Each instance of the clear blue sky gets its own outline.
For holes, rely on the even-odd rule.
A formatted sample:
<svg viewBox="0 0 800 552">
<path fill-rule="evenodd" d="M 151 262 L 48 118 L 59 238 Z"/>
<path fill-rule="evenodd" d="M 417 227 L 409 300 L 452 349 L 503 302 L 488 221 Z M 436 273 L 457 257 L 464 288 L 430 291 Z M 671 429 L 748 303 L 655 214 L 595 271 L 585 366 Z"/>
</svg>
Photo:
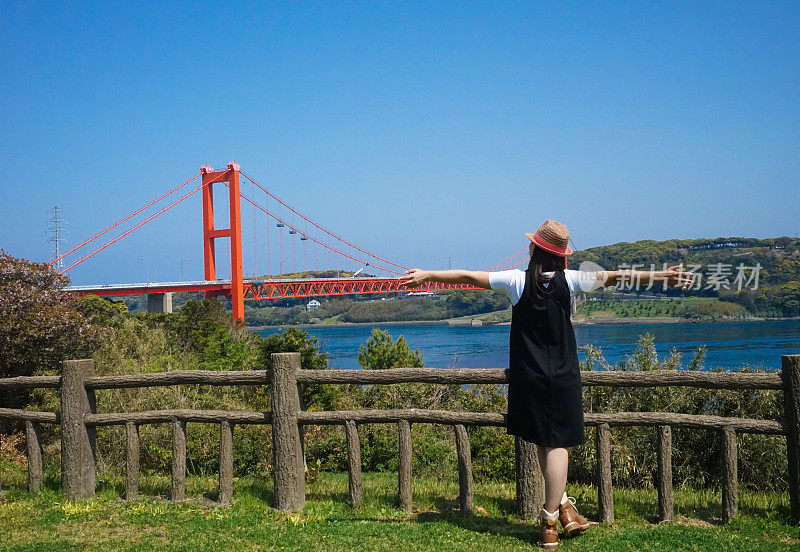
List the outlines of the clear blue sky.
<svg viewBox="0 0 800 552">
<path fill-rule="evenodd" d="M 256 3 L 226 8 L 141 3 L 45 3 L 4 1 L 0 21 L 0 152 L 4 165 L 0 211 L 0 247 L 15 255 L 44 261 L 50 255 L 43 231 L 49 207 L 66 208 L 72 243 L 102 229 L 193 174 L 206 162 L 221 169 L 234 155 L 245 171 L 315 220 L 365 248 L 406 265 L 436 268 L 444 266 L 479 268 L 501 261 L 525 245 L 524 235 L 549 217 L 566 222 L 578 248 L 648 238 L 793 235 L 800 231 L 800 2 L 538 3 Z M 74 283 L 178 280 L 183 259 L 186 280 L 202 277 L 200 198 L 194 196 L 72 272 Z M 253 271 L 252 209 L 245 203 L 245 271 Z M 265 227 L 258 221 L 259 272 L 265 271 Z M 274 224 L 271 231 L 273 253 L 278 249 Z"/>
</svg>

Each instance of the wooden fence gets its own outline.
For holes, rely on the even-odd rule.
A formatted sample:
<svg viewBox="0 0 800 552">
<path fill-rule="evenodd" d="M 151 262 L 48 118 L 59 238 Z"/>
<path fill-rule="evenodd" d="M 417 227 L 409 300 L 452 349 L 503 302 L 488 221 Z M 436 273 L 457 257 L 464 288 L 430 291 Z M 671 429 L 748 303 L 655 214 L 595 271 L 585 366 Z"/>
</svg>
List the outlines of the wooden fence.
<svg viewBox="0 0 800 552">
<path fill-rule="evenodd" d="M 306 370 L 301 367 L 299 353 L 275 353 L 271 370 L 214 372 L 197 370 L 117 376 L 95 376 L 93 360 L 64 361 L 61 376 L 15 377 L 0 380 L 0 391 L 25 388 L 60 388 L 61 412 L 40 412 L 0 408 L 0 419 L 23 420 L 27 436 L 28 484 L 31 491 L 39 490 L 43 480 L 39 428 L 42 423 L 61 424 L 62 489 L 67 499 L 90 498 L 95 494 L 95 443 L 97 426 L 124 425 L 126 438 L 126 498 L 137 498 L 139 481 L 139 426 L 143 424 L 170 423 L 172 428 L 172 455 L 171 500 L 185 499 L 186 449 L 186 422 L 220 424 L 219 503 L 230 504 L 233 490 L 233 428 L 235 424 L 272 424 L 275 508 L 286 510 L 300 509 L 305 503 L 305 477 L 301 425 L 343 424 L 347 440 L 350 501 L 357 506 L 362 500 L 361 469 L 358 423 L 396 423 L 399 442 L 398 499 L 403 508 L 411 510 L 411 423 L 449 424 L 454 428 L 458 462 L 460 506 L 464 512 L 473 509 L 473 487 L 470 447 L 466 426 L 506 426 L 506 414 L 417 409 L 306 412 L 300 409 L 299 386 L 306 384 L 392 384 L 412 381 L 439 384 L 508 383 L 507 369 L 442 369 L 420 368 L 377 370 Z M 653 426 L 658 433 L 658 514 L 661 521 L 673 520 L 672 475 L 672 427 L 687 427 L 720 432 L 723 442 L 722 518 L 726 523 L 738 514 L 737 436 L 740 432 L 786 435 L 792 522 L 800 524 L 800 355 L 783 356 L 781 373 L 693 372 L 672 369 L 642 372 L 582 372 L 583 386 L 624 387 L 685 386 L 713 389 L 768 389 L 784 391 L 785 419 L 781 421 L 660 412 L 585 413 L 585 425 L 595 427 L 597 454 L 596 476 L 600 522 L 614 521 L 611 473 L 611 426 Z M 186 384 L 223 385 L 272 385 L 271 412 L 192 410 L 165 410 L 119 413 L 96 413 L 95 391 Z M 518 513 L 525 518 L 537 515 L 544 501 L 542 480 L 534 445 L 518 438 L 515 445 Z"/>
</svg>

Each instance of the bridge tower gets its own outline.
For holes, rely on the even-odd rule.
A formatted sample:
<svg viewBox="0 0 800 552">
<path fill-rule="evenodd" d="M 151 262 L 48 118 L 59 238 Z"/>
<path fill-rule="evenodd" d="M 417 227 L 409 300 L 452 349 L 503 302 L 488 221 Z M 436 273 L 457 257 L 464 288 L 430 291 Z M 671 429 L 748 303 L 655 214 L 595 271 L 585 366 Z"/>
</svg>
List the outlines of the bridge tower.
<svg viewBox="0 0 800 552">
<path fill-rule="evenodd" d="M 201 168 L 203 186 L 202 191 L 203 220 L 204 264 L 204 278 L 208 281 L 216 280 L 215 238 L 230 238 L 231 265 L 231 283 L 230 296 L 232 300 L 233 317 L 244 321 L 244 300 L 242 254 L 240 190 L 239 183 L 240 165 L 234 161 L 228 164 L 226 169 L 221 171 L 214 171 L 210 166 L 206 165 Z M 213 198 L 213 183 L 227 182 L 229 191 L 229 211 L 230 219 L 228 228 L 218 229 L 214 227 Z M 214 292 L 206 292 L 206 297 L 213 296 Z"/>
</svg>

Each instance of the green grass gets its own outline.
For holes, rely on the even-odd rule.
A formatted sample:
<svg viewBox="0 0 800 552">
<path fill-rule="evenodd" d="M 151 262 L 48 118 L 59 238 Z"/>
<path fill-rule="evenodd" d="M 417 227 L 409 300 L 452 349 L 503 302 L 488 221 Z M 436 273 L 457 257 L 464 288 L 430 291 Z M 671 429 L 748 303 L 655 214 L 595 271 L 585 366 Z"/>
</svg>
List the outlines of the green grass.
<svg viewBox="0 0 800 552">
<path fill-rule="evenodd" d="M 1 550 L 104 550 L 269 550 L 334 552 L 339 551 L 504 551 L 537 549 L 536 524 L 515 516 L 514 485 L 495 483 L 476 483 L 475 504 L 486 512 L 463 516 L 457 509 L 457 481 L 449 480 L 414 479 L 414 513 L 409 513 L 396 507 L 396 474 L 364 474 L 364 505 L 354 510 L 348 505 L 347 474 L 323 473 L 307 487 L 307 504 L 301 512 L 289 513 L 272 510 L 272 487 L 268 480 L 240 479 L 235 481 L 234 504 L 228 509 L 206 503 L 216 495 L 215 477 L 189 477 L 186 495 L 207 501 L 172 504 L 164 500 L 170 486 L 167 476 L 144 476 L 140 490 L 152 496 L 129 502 L 119 500 L 124 481 L 118 476 L 105 476 L 98 484 L 98 498 L 86 501 L 66 501 L 57 489 L 57 477 L 49 476 L 43 491 L 32 495 L 24 491 L 24 472 L 15 471 L 3 481 L 8 490 L 0 500 Z M 561 549 L 578 551 L 661 550 L 798 550 L 800 530 L 788 524 L 788 499 L 787 495 L 745 493 L 741 499 L 739 519 L 721 526 L 718 516 L 720 499 L 719 492 L 676 490 L 676 524 L 655 525 L 656 497 L 655 489 L 616 490 L 615 497 L 617 522 L 598 526 L 579 538 L 562 542 Z M 590 519 L 596 516 L 596 490 L 588 486 L 570 486 L 567 491 L 576 497 L 579 510 Z"/>
</svg>

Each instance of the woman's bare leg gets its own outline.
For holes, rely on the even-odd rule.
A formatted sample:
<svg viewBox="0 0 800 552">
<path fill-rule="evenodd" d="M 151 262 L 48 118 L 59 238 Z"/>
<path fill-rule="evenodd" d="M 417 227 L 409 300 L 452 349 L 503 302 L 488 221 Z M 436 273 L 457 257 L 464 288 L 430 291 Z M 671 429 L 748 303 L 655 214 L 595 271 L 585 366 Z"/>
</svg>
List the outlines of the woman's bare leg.
<svg viewBox="0 0 800 552">
<path fill-rule="evenodd" d="M 568 467 L 568 452 L 566 448 L 558 448 L 537 446 L 537 450 L 540 466 L 544 477 L 545 487 L 545 499 L 544 508 L 549 512 L 556 512 L 560 505 L 566 486 Z"/>
</svg>

